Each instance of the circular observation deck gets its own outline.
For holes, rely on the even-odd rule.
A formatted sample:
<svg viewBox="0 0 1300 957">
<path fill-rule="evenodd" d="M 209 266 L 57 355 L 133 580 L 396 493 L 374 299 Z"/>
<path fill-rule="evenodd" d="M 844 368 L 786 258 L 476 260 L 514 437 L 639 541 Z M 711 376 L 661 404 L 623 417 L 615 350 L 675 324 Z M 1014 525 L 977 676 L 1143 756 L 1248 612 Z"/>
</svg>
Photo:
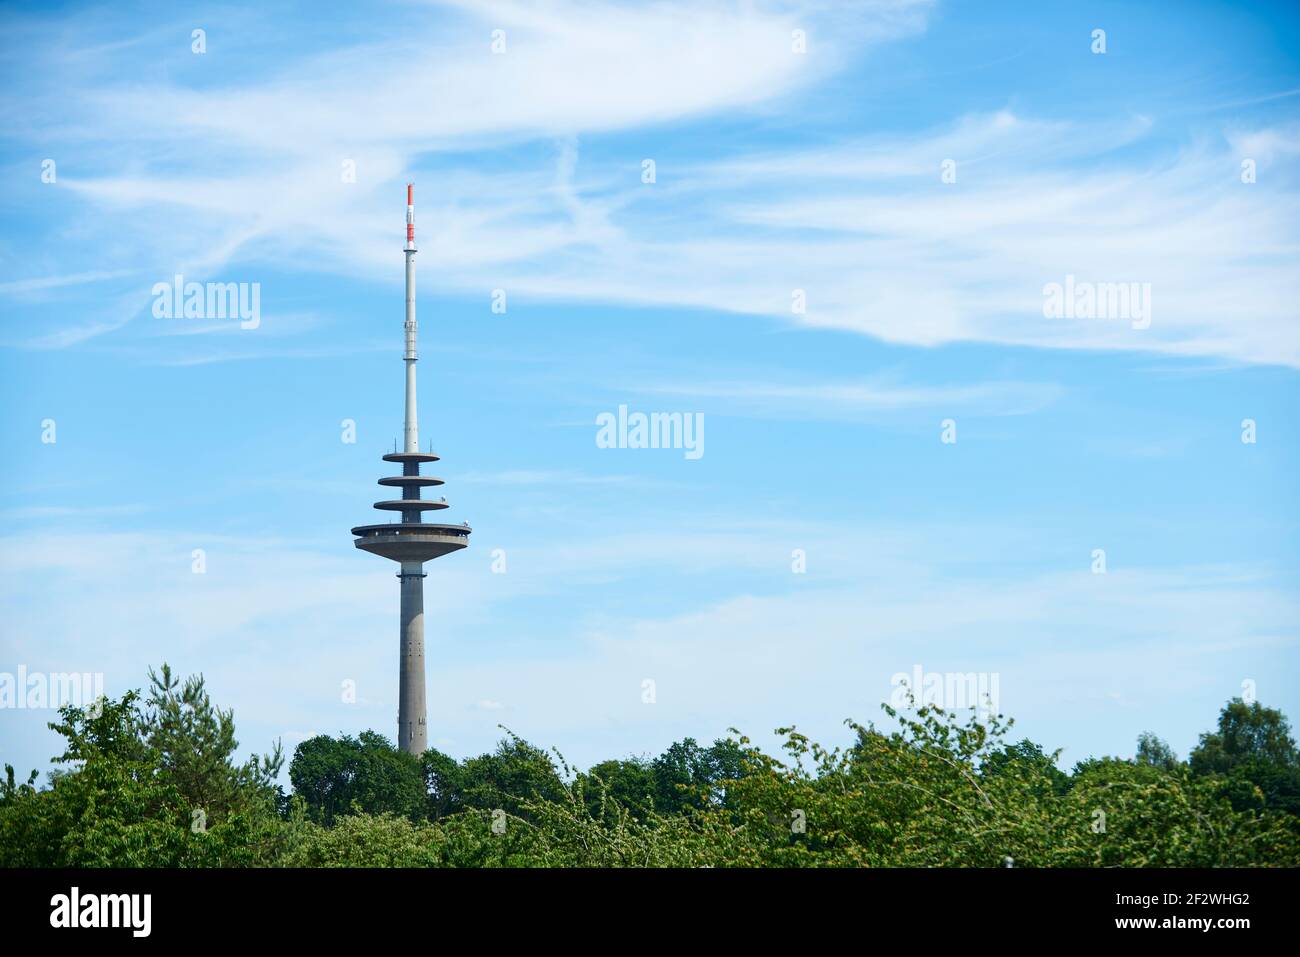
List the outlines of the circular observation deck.
<svg viewBox="0 0 1300 957">
<path fill-rule="evenodd" d="M 395 561 L 426 561 L 467 547 L 471 528 L 466 524 L 459 525 L 424 523 L 395 522 L 354 527 L 351 531 L 356 536 L 355 547 Z"/>
<path fill-rule="evenodd" d="M 445 499 L 434 500 L 417 498 L 413 499 L 389 500 L 376 502 L 373 507 L 380 510 L 405 511 L 428 511 L 446 509 L 449 505 Z"/>
<path fill-rule="evenodd" d="M 377 483 L 382 486 L 418 486 L 422 487 L 437 486 L 445 484 L 444 480 L 438 477 L 419 475 L 405 475 L 380 478 Z"/>
<path fill-rule="evenodd" d="M 383 461 L 405 463 L 415 463 L 434 462 L 440 460 L 440 456 L 432 453 L 409 452 L 395 452 L 382 455 Z"/>
</svg>

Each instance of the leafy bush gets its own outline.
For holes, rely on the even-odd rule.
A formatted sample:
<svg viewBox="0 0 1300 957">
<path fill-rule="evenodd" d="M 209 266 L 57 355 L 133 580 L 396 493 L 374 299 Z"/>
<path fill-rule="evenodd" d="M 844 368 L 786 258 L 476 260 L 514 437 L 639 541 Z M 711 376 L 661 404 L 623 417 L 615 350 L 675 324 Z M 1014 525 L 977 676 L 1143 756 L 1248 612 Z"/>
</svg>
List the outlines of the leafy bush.
<svg viewBox="0 0 1300 957">
<path fill-rule="evenodd" d="M 996 715 L 984 722 L 925 706 L 907 714 L 885 706 L 893 731 L 847 722 L 855 736 L 851 746 L 829 750 L 786 727 L 781 757 L 768 755 L 739 733 L 705 748 L 686 738 L 657 757 L 602 762 L 585 772 L 509 733 L 493 753 L 458 761 L 435 750 L 412 758 L 372 731 L 355 738 L 318 736 L 298 745 L 290 768 L 291 800 L 274 783 L 282 763 L 280 750 L 236 764 L 233 714 L 212 707 L 200 676 L 180 683 L 164 665 L 142 704 L 136 691 L 86 710 L 66 706 L 52 726 L 67 742 L 45 787 L 16 780 L 12 766 L 0 782 L 0 866 L 606 867 L 1001 866 L 1009 858 L 1018 866 L 1294 866 L 1300 863 L 1300 819 L 1297 815 L 1297 751 L 1281 712 L 1233 700 L 1185 764 L 1152 733 L 1140 736 L 1135 759 L 1091 758 L 1065 774 L 1052 754 L 1030 740 L 1008 741 L 1013 722 Z"/>
</svg>

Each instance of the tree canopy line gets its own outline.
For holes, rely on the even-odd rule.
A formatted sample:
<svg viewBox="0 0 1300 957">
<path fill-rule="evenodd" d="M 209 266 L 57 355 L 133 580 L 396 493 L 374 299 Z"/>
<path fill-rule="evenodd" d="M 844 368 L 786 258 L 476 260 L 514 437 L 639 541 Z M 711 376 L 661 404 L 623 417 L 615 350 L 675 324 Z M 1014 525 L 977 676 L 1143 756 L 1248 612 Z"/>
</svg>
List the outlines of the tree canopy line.
<svg viewBox="0 0 1300 957">
<path fill-rule="evenodd" d="M 9 764 L 0 783 L 0 865 L 8 867 L 421 866 L 1002 866 L 1009 858 L 1017 866 L 1294 866 L 1300 863 L 1300 754 L 1282 712 L 1233 698 L 1184 762 L 1151 732 L 1139 736 L 1135 758 L 1091 758 L 1063 772 L 1054 753 L 1011 734 L 1012 722 L 996 715 L 983 722 L 929 706 L 902 712 L 883 704 L 891 729 L 848 722 L 853 744 L 828 750 L 791 728 L 780 729 L 782 753 L 769 755 L 738 733 L 705 746 L 687 737 L 658 756 L 607 760 L 584 771 L 508 732 L 493 752 L 459 761 L 436 750 L 412 757 L 375 732 L 310 738 L 297 746 L 289 768 L 290 794 L 277 783 L 285 760 L 280 748 L 238 764 L 233 713 L 212 705 L 200 675 L 180 681 L 166 665 L 149 675 L 147 697 L 133 691 L 90 708 L 64 707 L 51 725 L 66 742 L 43 786 L 35 772 L 20 782 Z"/>
</svg>

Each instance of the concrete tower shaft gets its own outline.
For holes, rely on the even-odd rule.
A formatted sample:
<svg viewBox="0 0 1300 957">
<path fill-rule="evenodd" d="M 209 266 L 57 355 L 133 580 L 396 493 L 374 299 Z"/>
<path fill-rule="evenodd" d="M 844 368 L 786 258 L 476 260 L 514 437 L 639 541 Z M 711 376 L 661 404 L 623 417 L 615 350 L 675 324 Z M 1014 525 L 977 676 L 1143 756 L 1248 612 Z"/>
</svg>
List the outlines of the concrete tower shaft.
<svg viewBox="0 0 1300 957">
<path fill-rule="evenodd" d="M 427 749 L 427 719 L 424 648 L 423 566 L 420 561 L 402 562 L 399 577 L 401 585 L 400 607 L 401 637 L 399 676 L 398 747 L 409 753 L 419 754 Z"/>
</svg>

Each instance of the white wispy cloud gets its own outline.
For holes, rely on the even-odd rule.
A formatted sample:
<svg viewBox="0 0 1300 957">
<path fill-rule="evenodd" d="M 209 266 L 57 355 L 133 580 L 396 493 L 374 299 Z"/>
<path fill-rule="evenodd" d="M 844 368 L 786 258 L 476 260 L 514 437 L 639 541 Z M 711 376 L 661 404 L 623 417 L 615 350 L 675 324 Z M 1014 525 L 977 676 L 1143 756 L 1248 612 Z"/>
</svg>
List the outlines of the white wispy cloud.
<svg viewBox="0 0 1300 957">
<path fill-rule="evenodd" d="M 0 282 L 0 294 L 11 295 L 19 295 L 116 279 L 129 274 L 128 270 L 115 270 L 111 271 L 96 270 L 73 274 L 36 277 L 25 279 Z"/>
<path fill-rule="evenodd" d="M 569 250 L 555 262 L 513 271 L 512 283 L 533 294 L 684 306 L 783 317 L 792 323 L 862 332 L 887 341 L 924 346 L 971 341 L 1056 348 L 1146 351 L 1300 366 L 1300 336 L 1296 335 L 1300 274 L 1290 267 L 1300 243 L 1300 199 L 1291 169 L 1275 169 L 1269 185 L 1241 183 L 1238 150 L 1226 142 L 1206 142 L 1167 155 L 1148 151 L 1135 161 L 1127 150 L 1150 124 L 1140 119 L 1110 128 L 1023 120 L 1005 112 L 960 120 L 951 130 L 825 151 L 779 155 L 695 170 L 677 185 L 670 202 L 681 213 L 673 239 L 637 231 L 632 214 L 620 247 Z M 1082 282 L 1150 284 L 1151 327 L 1137 330 L 1127 320 L 1045 319 L 1043 287 L 1071 275 Z M 1286 133 L 1258 130 L 1262 155 L 1279 166 L 1293 161 L 1276 145 Z M 942 163 L 955 160 L 956 183 L 941 183 Z"/>
<path fill-rule="evenodd" d="M 661 161 L 657 184 L 639 182 L 644 141 L 619 165 L 583 163 L 583 138 L 655 131 L 714 115 L 797 108 L 798 98 L 868 47 L 924 30 L 929 3 L 881 0 L 839 11 L 817 4 L 460 4 L 454 21 L 414 15 L 401 34 L 375 33 L 347 48 L 301 54 L 267 75 L 195 85 L 114 83 L 109 68 L 134 50 L 97 50 L 100 83 L 73 91 L 62 136 L 77 136 L 94 172 L 62 175 L 59 184 L 99 210 L 100 226 L 135 263 L 242 280 L 268 267 L 341 271 L 364 277 L 393 276 L 394 194 L 406 175 L 418 179 L 419 237 L 434 288 L 480 293 L 495 288 L 556 300 L 684 307 L 772 317 L 919 346 L 969 341 L 1047 348 L 1140 351 L 1300 366 L 1297 320 L 1300 201 L 1294 127 L 1226 129 L 1175 147 L 1153 136 L 1161 117 L 1131 116 L 1104 123 L 1006 110 L 954 116 L 939 127 L 813 147 Z M 1043 288 L 1071 274 L 1084 282 L 1150 284 L 1151 328 L 1133 329 L 1126 321 L 1043 318 Z M 118 309 L 108 318 L 31 338 L 55 348 L 114 331 L 140 313 Z M 548 158 L 488 163 L 505 144 L 555 141 Z M 1238 178 L 1243 151 L 1269 172 L 1248 186 Z M 791 30 L 809 30 L 809 54 L 791 53 Z M 506 53 L 491 52 L 493 29 L 505 30 Z M 342 162 L 356 161 L 357 182 L 341 182 Z M 946 160 L 955 162 L 956 182 L 939 179 Z M 792 311 L 794 290 L 802 290 L 807 310 Z"/>
<path fill-rule="evenodd" d="M 639 386 L 637 392 L 710 400 L 711 405 L 742 414 L 784 417 L 840 418 L 872 413 L 941 409 L 973 415 L 1009 415 L 1030 413 L 1049 405 L 1063 394 L 1063 387 L 1050 383 L 1000 382 L 929 386 L 900 383 L 879 378 L 853 382 L 802 384 L 788 384 L 772 382 L 679 382 Z"/>
<path fill-rule="evenodd" d="M 98 208 L 98 217 L 80 224 L 88 240 L 106 238 L 134 263 L 204 277 L 225 269 L 261 270 L 269 264 L 386 276 L 394 231 L 389 198 L 403 177 L 419 175 L 419 155 L 458 157 L 513 141 L 552 137 L 570 145 L 576 135 L 640 128 L 769 103 L 833 71 L 849 50 L 923 29 L 930 0 L 867 0 L 833 13 L 813 4 L 660 3 L 643 6 L 594 2 L 437 4 L 426 15 L 415 6 L 390 29 L 341 48 L 280 59 L 275 73 L 191 87 L 175 83 L 122 81 L 122 60 L 139 58 L 138 45 L 94 44 L 78 50 L 43 51 L 37 58 L 63 64 L 58 114 L 45 116 L 40 135 L 76 142 L 80 164 L 59 177 L 59 186 Z M 475 161 L 438 173 L 435 189 L 420 188 L 421 248 L 447 271 L 541 260 L 572 246 L 619 243 L 601 205 L 577 194 L 571 180 L 576 151 L 562 148 L 557 169 L 478 173 Z M 121 328 L 120 309 L 113 318 L 30 338 L 28 344 L 57 348 Z M 791 30 L 818 28 L 814 57 L 792 52 Z M 504 31 L 505 53 L 492 53 L 492 30 Z M 356 182 L 342 183 L 342 163 L 355 163 Z M 53 90 L 26 102 L 54 106 Z M 457 20 L 442 16 L 448 6 L 460 9 Z"/>
</svg>

